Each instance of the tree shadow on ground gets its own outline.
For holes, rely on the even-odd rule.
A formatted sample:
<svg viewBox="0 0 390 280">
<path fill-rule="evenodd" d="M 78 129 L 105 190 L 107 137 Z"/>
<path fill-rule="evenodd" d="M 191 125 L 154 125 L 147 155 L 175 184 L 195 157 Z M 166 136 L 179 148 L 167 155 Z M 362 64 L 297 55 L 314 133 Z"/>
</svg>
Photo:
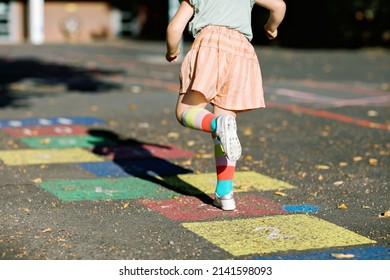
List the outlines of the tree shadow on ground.
<svg viewBox="0 0 390 280">
<path fill-rule="evenodd" d="M 80 67 L 74 67 L 60 64 L 44 62 L 36 59 L 13 59 L 0 57 L 0 108 L 5 107 L 27 107 L 23 101 L 29 98 L 46 93 L 50 94 L 55 93 L 69 93 L 73 92 L 84 93 L 99 93 L 121 88 L 120 84 L 102 80 L 101 77 L 105 76 L 122 74 L 124 71 L 114 71 L 99 69 L 88 69 Z"/>
<path fill-rule="evenodd" d="M 102 139 L 101 143 L 95 143 L 92 152 L 100 156 L 108 157 L 128 175 L 137 177 L 162 186 L 169 190 L 176 192 L 182 195 L 196 197 L 205 204 L 212 205 L 213 201 L 210 196 L 192 185 L 180 179 L 179 174 L 183 174 L 192 173 L 193 171 L 174 164 L 169 161 L 159 157 L 152 153 L 150 149 L 162 150 L 169 153 L 172 148 L 171 146 L 142 142 L 135 139 L 123 139 L 117 134 L 111 131 L 100 129 L 91 129 L 87 132 L 92 136 Z M 113 145 L 105 146 L 104 143 L 114 143 Z"/>
</svg>

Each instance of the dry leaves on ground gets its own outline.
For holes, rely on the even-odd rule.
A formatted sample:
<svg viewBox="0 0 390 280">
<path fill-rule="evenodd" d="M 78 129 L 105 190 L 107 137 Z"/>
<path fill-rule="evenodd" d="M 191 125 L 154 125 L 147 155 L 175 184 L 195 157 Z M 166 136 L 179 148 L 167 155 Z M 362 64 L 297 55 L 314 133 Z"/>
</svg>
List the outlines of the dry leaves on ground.
<svg viewBox="0 0 390 280">
<path fill-rule="evenodd" d="M 37 183 L 42 183 L 42 179 L 40 178 L 36 178 L 32 180 L 33 182 L 39 184 Z"/>
<path fill-rule="evenodd" d="M 337 206 L 339 207 L 336 208 L 341 209 L 347 209 L 348 207 L 343 203 Z"/>
<path fill-rule="evenodd" d="M 275 195 L 283 196 L 283 197 L 287 196 L 287 194 L 279 191 L 274 192 Z"/>
<path fill-rule="evenodd" d="M 319 164 L 318 164 L 314 167 L 319 170 L 327 170 L 331 168 L 327 165 Z"/>
</svg>

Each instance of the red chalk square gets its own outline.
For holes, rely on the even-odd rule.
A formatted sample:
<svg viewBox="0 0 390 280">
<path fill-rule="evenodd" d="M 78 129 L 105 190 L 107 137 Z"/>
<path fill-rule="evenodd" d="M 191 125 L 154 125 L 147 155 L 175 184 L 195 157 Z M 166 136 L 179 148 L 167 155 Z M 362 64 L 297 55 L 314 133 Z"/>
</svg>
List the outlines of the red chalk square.
<svg viewBox="0 0 390 280">
<path fill-rule="evenodd" d="M 249 193 L 235 193 L 236 206 L 236 210 L 232 211 L 224 211 L 211 205 L 206 204 L 197 198 L 192 196 L 183 196 L 175 199 L 155 200 L 138 200 L 138 202 L 149 208 L 154 210 L 175 221 L 192 221 L 205 220 L 222 219 L 230 217 L 255 217 L 260 216 L 282 214 L 287 212 L 283 210 L 281 205 L 265 199 L 257 195 Z"/>
<path fill-rule="evenodd" d="M 9 127 L 3 127 L 3 131 L 11 136 L 16 137 L 30 137 L 51 136 L 60 136 L 79 135 L 83 135 L 88 134 L 88 129 L 82 126 L 72 125 L 56 125 L 54 126 L 32 126 L 15 128 Z"/>
<path fill-rule="evenodd" d="M 164 159 L 173 158 L 192 158 L 196 155 L 190 151 L 179 148 L 172 145 L 162 145 L 144 144 L 140 144 L 142 145 L 122 146 L 97 147 L 92 151 L 96 154 L 107 157 L 112 160 L 138 159 L 141 158 L 160 158 Z"/>
</svg>

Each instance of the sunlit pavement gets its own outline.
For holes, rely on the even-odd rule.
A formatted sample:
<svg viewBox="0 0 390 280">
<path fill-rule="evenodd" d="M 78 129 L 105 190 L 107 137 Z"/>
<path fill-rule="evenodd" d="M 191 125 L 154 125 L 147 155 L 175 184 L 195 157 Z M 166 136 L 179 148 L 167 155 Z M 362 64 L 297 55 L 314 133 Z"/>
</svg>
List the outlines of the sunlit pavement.
<svg viewBox="0 0 390 280">
<path fill-rule="evenodd" d="M 82 45 L 0 46 L 0 180 L 1 188 L 0 259 L 322 259 L 389 259 L 390 205 L 389 178 L 389 137 L 390 117 L 389 52 L 382 49 L 344 50 L 306 50 L 256 46 L 261 64 L 267 108 L 238 115 L 238 131 L 243 148 L 234 181 L 237 205 L 237 211 L 224 212 L 211 205 L 215 184 L 213 149 L 210 135 L 181 127 L 175 119 L 174 112 L 178 88 L 179 64 L 169 64 L 164 61 L 164 42 L 125 41 L 108 44 Z"/>
</svg>

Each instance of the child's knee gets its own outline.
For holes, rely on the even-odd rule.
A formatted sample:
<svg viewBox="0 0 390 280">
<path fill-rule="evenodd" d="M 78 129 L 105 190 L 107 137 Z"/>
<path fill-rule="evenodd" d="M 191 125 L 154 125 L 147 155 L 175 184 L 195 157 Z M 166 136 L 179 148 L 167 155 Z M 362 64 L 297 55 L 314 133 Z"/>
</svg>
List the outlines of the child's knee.
<svg viewBox="0 0 390 280">
<path fill-rule="evenodd" d="M 179 123 L 183 125 L 182 122 L 182 118 L 184 111 L 182 109 L 176 108 L 176 113 L 175 111 L 176 118 Z"/>
</svg>

